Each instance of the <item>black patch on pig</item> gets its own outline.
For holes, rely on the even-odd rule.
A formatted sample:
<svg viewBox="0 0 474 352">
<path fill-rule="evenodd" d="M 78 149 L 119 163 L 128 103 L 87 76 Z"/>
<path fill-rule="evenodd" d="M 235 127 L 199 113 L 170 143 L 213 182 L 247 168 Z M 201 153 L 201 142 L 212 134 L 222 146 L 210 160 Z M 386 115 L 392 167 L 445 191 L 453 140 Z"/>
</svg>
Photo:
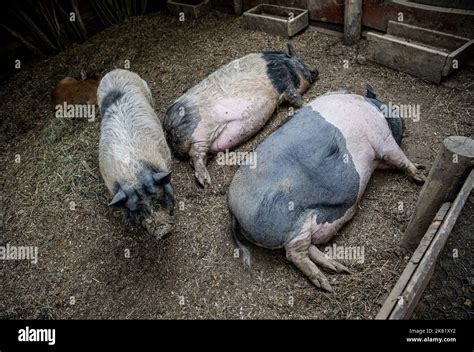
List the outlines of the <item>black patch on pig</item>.
<svg viewBox="0 0 474 352">
<path fill-rule="evenodd" d="M 188 157 L 188 152 L 191 145 L 191 138 L 194 131 L 201 120 L 201 119 L 196 106 L 192 103 L 184 96 L 179 99 L 168 108 L 163 119 L 163 126 L 166 136 L 166 138 L 174 154 L 178 158 L 183 159 Z"/>
<path fill-rule="evenodd" d="M 111 90 L 103 99 L 101 104 L 100 111 L 103 118 L 105 116 L 105 112 L 113 105 L 117 103 L 118 101 L 124 94 L 123 92 L 116 90 Z"/>
<path fill-rule="evenodd" d="M 357 172 L 342 132 L 310 107 L 306 106 L 299 110 L 294 117 L 264 140 L 256 149 L 257 159 L 257 167 L 253 169 L 246 165 L 240 167 L 231 184 L 229 191 L 229 207 L 242 228 L 244 236 L 252 242 L 268 248 L 280 248 L 297 235 L 308 215 L 314 212 L 318 224 L 332 223 L 343 216 L 356 202 L 358 197 L 360 177 Z"/>
<path fill-rule="evenodd" d="M 267 74 L 270 80 L 277 91 L 280 94 L 287 92 L 292 91 L 298 88 L 300 83 L 298 74 L 294 66 L 292 65 L 291 60 L 298 60 L 287 57 L 286 53 L 280 52 L 262 52 L 262 54 L 267 63 Z"/>
<path fill-rule="evenodd" d="M 400 146 L 402 141 L 404 129 L 404 124 L 403 120 L 396 112 L 392 110 L 389 114 L 387 114 L 388 110 L 388 105 L 374 98 L 366 98 L 364 99 L 379 109 L 378 110 L 382 112 L 388 124 L 392 134 L 397 144 Z"/>
<path fill-rule="evenodd" d="M 388 123 L 389 127 L 396 142 L 400 147 L 401 145 L 402 139 L 403 137 L 404 125 L 403 119 L 399 117 L 387 117 L 386 119 Z"/>
</svg>

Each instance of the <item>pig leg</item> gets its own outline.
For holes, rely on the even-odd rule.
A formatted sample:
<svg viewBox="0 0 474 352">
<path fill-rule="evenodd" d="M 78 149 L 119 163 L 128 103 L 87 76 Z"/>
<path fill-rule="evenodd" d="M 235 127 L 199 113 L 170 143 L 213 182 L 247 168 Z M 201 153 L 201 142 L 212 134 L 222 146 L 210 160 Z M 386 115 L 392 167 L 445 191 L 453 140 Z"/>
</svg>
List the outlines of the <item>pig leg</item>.
<svg viewBox="0 0 474 352">
<path fill-rule="evenodd" d="M 383 165 L 392 166 L 401 170 L 405 172 L 410 179 L 414 182 L 419 184 L 423 184 L 425 180 L 424 176 L 418 173 L 418 168 L 422 168 L 420 165 L 414 164 L 409 160 L 393 138 L 388 138 L 385 143 L 387 147 L 384 151 L 383 160 Z"/>
<path fill-rule="evenodd" d="M 211 185 L 211 179 L 206 167 L 207 155 L 210 146 L 208 142 L 194 142 L 191 146 L 189 153 L 190 158 L 195 171 L 195 176 L 200 184 L 204 187 L 207 185 Z"/>
<path fill-rule="evenodd" d="M 393 165 L 387 163 L 383 161 L 379 161 L 379 163 L 377 167 L 377 169 L 385 170 L 392 169 L 396 169 L 397 167 Z M 416 163 L 413 163 L 414 166 L 419 170 L 427 168 L 424 165 Z"/>
<path fill-rule="evenodd" d="M 318 224 L 315 218 L 310 219 L 311 232 L 312 236 L 311 241 L 313 245 L 321 245 L 326 243 L 336 236 L 338 231 L 350 220 L 352 219 L 356 212 L 357 208 L 357 203 L 345 212 L 346 213 L 340 218 L 331 223 Z M 359 193 L 362 194 L 363 190 Z"/>
<path fill-rule="evenodd" d="M 337 235 L 337 231 L 348 221 L 353 217 L 356 211 L 356 206 L 354 206 L 347 210 L 344 216 L 331 223 L 317 224 L 315 217 L 309 217 L 306 223 L 311 230 L 311 244 L 309 248 L 309 257 L 315 264 L 338 273 L 350 273 L 349 269 L 343 265 L 329 258 L 315 246 L 315 245 L 326 243 L 331 239 Z"/>
<path fill-rule="evenodd" d="M 311 237 L 310 232 L 304 231 L 299 235 L 290 241 L 285 247 L 287 258 L 299 269 L 303 272 L 316 287 L 321 288 L 330 292 L 334 292 L 326 276 L 320 271 L 316 265 L 310 258 L 309 254 L 311 243 Z"/>
</svg>

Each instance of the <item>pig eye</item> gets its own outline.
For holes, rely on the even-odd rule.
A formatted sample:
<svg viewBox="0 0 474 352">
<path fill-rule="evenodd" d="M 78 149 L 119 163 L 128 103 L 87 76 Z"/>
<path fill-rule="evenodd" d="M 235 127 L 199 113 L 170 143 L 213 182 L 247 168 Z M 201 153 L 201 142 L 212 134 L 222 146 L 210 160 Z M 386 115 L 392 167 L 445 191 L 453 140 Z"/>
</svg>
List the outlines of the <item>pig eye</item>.
<svg viewBox="0 0 474 352">
<path fill-rule="evenodd" d="M 149 183 L 145 183 L 143 187 L 144 192 L 149 195 L 153 195 L 157 193 L 158 193 L 158 187 L 152 182 L 147 182 Z"/>
</svg>

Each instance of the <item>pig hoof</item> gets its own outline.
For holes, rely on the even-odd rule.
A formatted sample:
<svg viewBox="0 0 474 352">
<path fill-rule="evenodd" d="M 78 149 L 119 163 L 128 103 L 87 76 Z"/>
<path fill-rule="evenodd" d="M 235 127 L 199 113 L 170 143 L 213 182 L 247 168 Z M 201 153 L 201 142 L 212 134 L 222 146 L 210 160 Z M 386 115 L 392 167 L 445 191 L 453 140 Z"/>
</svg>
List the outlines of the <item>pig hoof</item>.
<svg viewBox="0 0 474 352">
<path fill-rule="evenodd" d="M 328 260 L 316 247 L 311 245 L 311 237 L 304 234 L 299 236 L 292 240 L 285 246 L 287 258 L 297 266 L 309 279 L 316 287 L 323 289 L 329 292 L 334 292 L 326 276 L 321 272 L 316 264 L 324 259 L 326 263 Z"/>
<path fill-rule="evenodd" d="M 319 284 L 321 285 L 319 285 L 313 282 L 316 286 L 331 293 L 335 292 L 334 291 L 332 287 L 329 283 L 329 280 L 325 277 L 324 276 Z"/>
<path fill-rule="evenodd" d="M 334 291 L 332 287 L 328 282 L 327 285 L 322 286 L 321 288 L 331 293 L 335 292 Z"/>
<path fill-rule="evenodd" d="M 153 235 L 156 239 L 157 240 L 163 240 L 167 238 L 171 235 L 172 226 L 169 223 L 158 228 L 153 231 Z"/>
<path fill-rule="evenodd" d="M 311 245 L 309 249 L 309 255 L 311 260 L 316 264 L 322 267 L 337 273 L 342 273 L 351 274 L 351 272 L 348 268 L 334 260 L 330 259 L 314 245 Z"/>
<path fill-rule="evenodd" d="M 317 269 L 314 272 L 313 270 L 309 273 L 308 277 L 315 287 L 325 290 L 332 293 L 334 291 L 332 287 L 329 282 L 329 281 L 323 273 Z"/>
<path fill-rule="evenodd" d="M 423 185 L 425 183 L 426 179 L 423 175 L 416 174 L 416 175 L 411 176 L 411 180 L 415 183 L 421 185 Z"/>
<path fill-rule="evenodd" d="M 414 165 L 418 170 L 422 170 L 426 169 L 426 166 L 422 164 L 416 163 L 414 163 Z"/>
<path fill-rule="evenodd" d="M 206 188 L 207 186 L 211 186 L 211 179 L 209 174 L 207 170 L 203 170 L 201 171 L 197 171 L 195 172 L 195 176 L 199 183 L 203 188 Z"/>
</svg>

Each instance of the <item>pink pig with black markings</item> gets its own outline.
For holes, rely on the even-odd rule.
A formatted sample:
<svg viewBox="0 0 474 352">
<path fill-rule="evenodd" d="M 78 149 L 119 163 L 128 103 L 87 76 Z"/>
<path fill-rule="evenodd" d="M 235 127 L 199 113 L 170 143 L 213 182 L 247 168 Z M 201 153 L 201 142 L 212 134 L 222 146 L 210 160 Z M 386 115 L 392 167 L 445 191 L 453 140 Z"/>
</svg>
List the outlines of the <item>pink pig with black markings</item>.
<svg viewBox="0 0 474 352">
<path fill-rule="evenodd" d="M 316 247 L 331 240 L 342 226 L 354 216 L 372 173 L 378 168 L 397 168 L 404 171 L 415 182 L 423 183 L 424 179 L 418 172 L 417 166 L 408 159 L 400 148 L 403 130 L 403 121 L 396 112 L 387 110 L 387 105 L 378 100 L 369 85 L 366 97 L 345 92 L 328 93 L 315 99 L 296 112 L 295 116 L 269 136 L 255 149 L 259 161 L 256 166 L 243 165 L 238 170 L 231 183 L 228 194 L 228 205 L 232 215 L 232 230 L 235 241 L 243 251 L 245 263 L 250 264 L 250 254 L 245 241 L 270 249 L 285 248 L 287 257 L 292 262 L 306 275 L 315 286 L 333 292 L 328 279 L 318 268 L 328 269 L 339 273 L 350 272 L 345 266 L 329 258 Z"/>
<path fill-rule="evenodd" d="M 271 117 L 278 104 L 284 101 L 298 107 L 303 105 L 302 95 L 318 75 L 317 70 L 311 70 L 296 56 L 291 45 L 287 43 L 287 52 L 264 52 L 250 54 L 227 64 L 208 76 L 178 99 L 168 108 L 162 122 L 170 145 L 175 155 L 180 158 L 189 157 L 194 168 L 196 178 L 202 186 L 210 185 L 211 181 L 206 165 L 208 153 L 216 153 L 234 148 L 256 134 Z"/>
</svg>

